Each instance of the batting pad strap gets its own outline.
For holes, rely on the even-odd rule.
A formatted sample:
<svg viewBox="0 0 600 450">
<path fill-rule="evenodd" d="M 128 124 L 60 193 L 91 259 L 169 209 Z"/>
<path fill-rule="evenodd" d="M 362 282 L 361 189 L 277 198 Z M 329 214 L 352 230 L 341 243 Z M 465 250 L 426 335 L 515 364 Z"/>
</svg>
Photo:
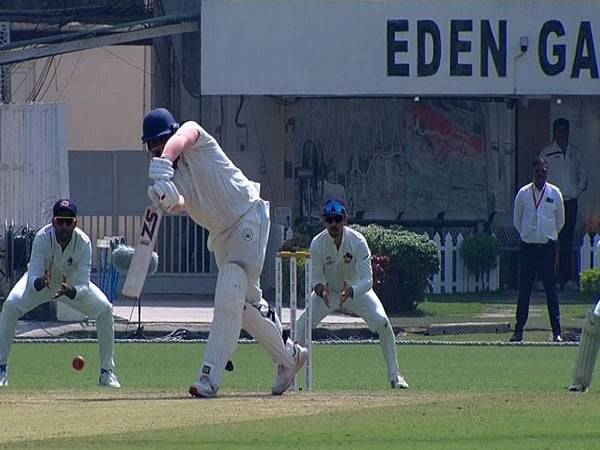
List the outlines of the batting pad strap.
<svg viewBox="0 0 600 450">
<path fill-rule="evenodd" d="M 209 378 L 211 385 L 218 388 L 222 379 L 224 369 L 238 341 L 242 322 L 242 314 L 247 288 L 247 276 L 245 272 L 239 265 L 229 263 L 220 268 L 215 291 L 214 314 L 206 349 L 204 355 L 203 366 L 210 367 L 210 373 L 206 374 Z"/>
</svg>

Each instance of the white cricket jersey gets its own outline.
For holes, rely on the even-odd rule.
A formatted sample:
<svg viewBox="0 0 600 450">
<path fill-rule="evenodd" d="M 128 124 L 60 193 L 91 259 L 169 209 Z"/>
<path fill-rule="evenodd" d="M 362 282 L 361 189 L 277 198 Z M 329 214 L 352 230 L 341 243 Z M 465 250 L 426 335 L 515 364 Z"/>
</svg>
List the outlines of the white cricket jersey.
<svg viewBox="0 0 600 450">
<path fill-rule="evenodd" d="M 185 199 L 187 213 L 196 222 L 207 229 L 211 233 L 220 233 L 229 228 L 245 214 L 256 201 L 260 198 L 257 184 L 249 180 L 229 159 L 215 139 L 198 124 L 191 122 L 197 127 L 199 134 L 198 140 L 192 148 L 181 153 L 174 179 L 175 184 Z"/>
<path fill-rule="evenodd" d="M 342 241 L 338 250 L 333 239 L 326 229 L 314 237 L 311 243 L 310 250 L 312 265 L 312 285 L 329 283 L 330 292 L 339 293 L 342 289 L 344 280 L 353 287 L 355 298 L 367 292 L 372 288 L 371 253 L 364 236 L 360 233 L 346 226 L 343 230 Z"/>
<path fill-rule="evenodd" d="M 521 238 L 524 242 L 540 244 L 546 243 L 549 239 L 555 241 L 558 239 L 558 235 L 564 224 L 564 211 L 563 198 L 559 189 L 555 186 L 549 183 L 545 183 L 545 187 L 539 191 L 532 182 L 521 188 L 515 197 L 514 206 L 514 226 L 518 231 Z"/>
<path fill-rule="evenodd" d="M 66 278 L 67 284 L 75 288 L 77 292 L 75 299 L 86 296 L 89 290 L 91 267 L 91 243 L 89 237 L 77 227 L 74 230 L 70 242 L 63 251 L 55 236 L 53 225 L 49 224 L 38 231 L 33 242 L 30 260 L 28 265 L 26 293 L 40 294 L 45 291 L 53 293 L 57 292 L 63 280 L 63 274 Z M 50 270 L 50 289 L 45 288 L 37 292 L 34 287 L 34 280 L 43 276 L 46 270 Z"/>
<path fill-rule="evenodd" d="M 567 145 L 567 149 L 564 153 L 555 141 L 554 141 L 541 151 L 539 156 L 545 159 L 548 164 L 548 180 L 560 189 L 564 199 L 575 199 L 580 192 L 584 190 L 587 184 L 587 179 L 584 165 L 581 160 L 581 156 L 577 147 L 570 143 Z"/>
</svg>

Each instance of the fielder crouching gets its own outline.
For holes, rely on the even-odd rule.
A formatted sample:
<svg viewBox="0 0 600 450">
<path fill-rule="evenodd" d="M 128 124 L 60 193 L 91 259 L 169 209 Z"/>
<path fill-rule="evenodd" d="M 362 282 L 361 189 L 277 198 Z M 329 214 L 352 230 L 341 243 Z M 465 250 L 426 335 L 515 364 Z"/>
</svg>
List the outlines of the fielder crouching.
<svg viewBox="0 0 600 450">
<path fill-rule="evenodd" d="M 382 304 L 372 287 L 371 252 L 363 235 L 347 226 L 348 218 L 344 202 L 340 199 L 330 199 L 325 203 L 322 216 L 325 229 L 314 237 L 310 245 L 313 291 L 309 300 L 312 304 L 312 328 L 316 327 L 327 315 L 336 311 L 351 313 L 363 319 L 371 330 L 378 333 L 391 387 L 395 389 L 407 389 L 409 386 L 400 372 L 397 359 L 395 337 L 392 327 Z M 299 342 L 303 345 L 305 334 L 305 312 L 296 320 L 296 334 L 299 338 Z"/>
<path fill-rule="evenodd" d="M 88 317 L 95 319 L 99 346 L 101 371 L 99 378 L 99 385 L 117 388 L 121 386 L 114 372 L 114 334 L 112 306 L 103 292 L 90 281 L 91 261 L 91 243 L 89 238 L 81 229 L 77 228 L 77 209 L 75 204 L 67 199 L 61 199 L 54 204 L 52 223 L 43 227 L 34 238 L 28 270 L 14 286 L 4 303 L 0 317 L 0 386 L 8 385 L 7 364 L 18 318 L 38 306 L 55 299 L 63 302 Z"/>
<path fill-rule="evenodd" d="M 223 372 L 238 341 L 241 328 L 245 329 L 269 354 L 277 365 L 277 376 L 272 388 L 273 395 L 280 395 L 291 386 L 295 374 L 307 360 L 307 349 L 282 338 L 282 327 L 274 311 L 262 297 L 259 280 L 263 267 L 270 225 L 269 204 L 260 197 L 259 186 L 250 180 L 231 161 L 214 138 L 196 122 L 188 121 L 179 126 L 170 112 L 162 107 L 149 112 L 144 119 L 142 140 L 153 157 L 149 169 L 149 176 L 153 183 L 148 190 L 150 201 L 158 201 L 165 211 L 176 214 L 185 210 L 190 218 L 210 232 L 208 247 L 214 254 L 219 271 L 215 290 L 214 315 L 202 364 L 196 381 L 190 386 L 189 393 L 195 397 L 215 397 L 223 378 Z"/>
</svg>

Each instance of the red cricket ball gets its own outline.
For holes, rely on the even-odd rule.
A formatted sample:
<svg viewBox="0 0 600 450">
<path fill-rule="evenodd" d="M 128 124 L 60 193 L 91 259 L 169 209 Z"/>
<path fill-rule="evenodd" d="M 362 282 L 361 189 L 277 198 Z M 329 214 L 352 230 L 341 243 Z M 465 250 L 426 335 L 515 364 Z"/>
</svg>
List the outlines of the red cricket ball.
<svg viewBox="0 0 600 450">
<path fill-rule="evenodd" d="M 83 369 L 85 364 L 85 360 L 82 356 L 78 355 L 72 361 L 72 366 L 75 370 L 79 371 Z"/>
</svg>

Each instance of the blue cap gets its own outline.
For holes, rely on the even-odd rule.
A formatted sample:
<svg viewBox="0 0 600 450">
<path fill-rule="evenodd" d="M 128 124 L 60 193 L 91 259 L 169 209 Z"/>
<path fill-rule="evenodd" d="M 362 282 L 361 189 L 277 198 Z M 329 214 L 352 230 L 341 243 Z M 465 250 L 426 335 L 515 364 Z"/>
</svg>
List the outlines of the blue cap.
<svg viewBox="0 0 600 450">
<path fill-rule="evenodd" d="M 325 203 L 323 211 L 324 215 L 336 214 L 341 215 L 346 215 L 346 210 L 345 203 L 340 199 L 330 199 Z"/>
<path fill-rule="evenodd" d="M 75 203 L 68 199 L 60 199 L 54 204 L 53 209 L 53 217 L 77 217 L 77 207 Z"/>
</svg>

